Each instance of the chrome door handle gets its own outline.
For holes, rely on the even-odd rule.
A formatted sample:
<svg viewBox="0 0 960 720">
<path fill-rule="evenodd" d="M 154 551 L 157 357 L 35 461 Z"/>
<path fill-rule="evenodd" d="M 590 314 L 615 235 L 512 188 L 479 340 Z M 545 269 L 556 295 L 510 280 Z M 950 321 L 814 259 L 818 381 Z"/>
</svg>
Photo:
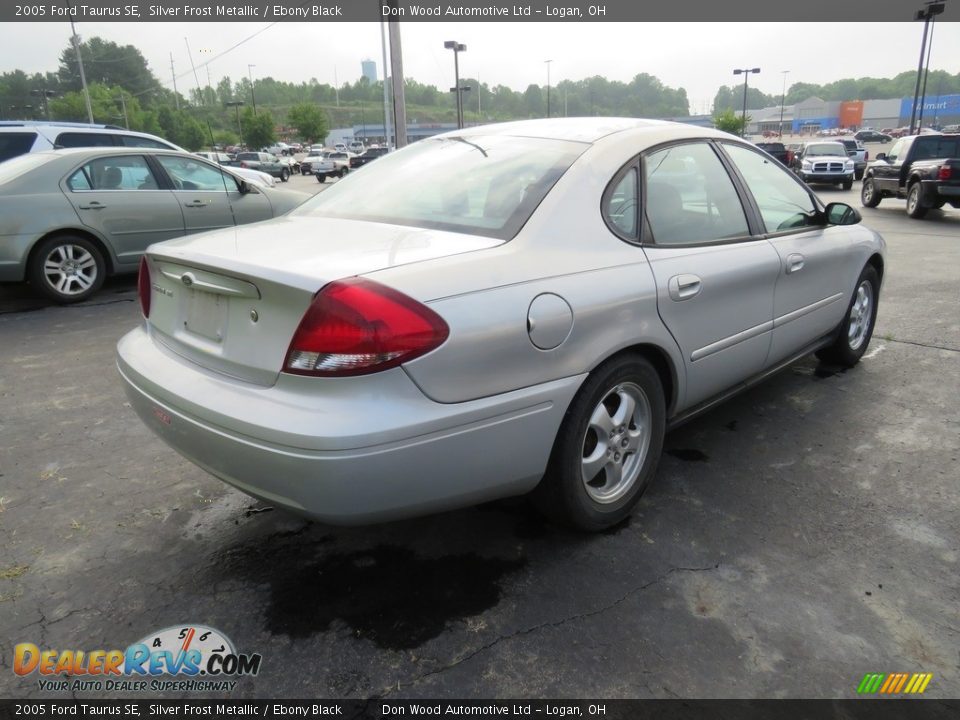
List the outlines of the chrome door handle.
<svg viewBox="0 0 960 720">
<path fill-rule="evenodd" d="M 800 254 L 794 254 L 788 255 L 786 263 L 786 274 L 791 274 L 801 270 L 804 266 L 804 256 Z"/>
<path fill-rule="evenodd" d="M 682 274 L 671 277 L 668 283 L 668 289 L 670 297 L 675 301 L 681 301 L 689 299 L 699 294 L 702 288 L 702 281 L 698 276 L 691 274 Z"/>
<path fill-rule="evenodd" d="M 78 206 L 80 209 L 91 210 L 95 210 L 104 209 L 106 206 L 96 201 L 92 201 L 86 204 L 81 204 Z"/>
<path fill-rule="evenodd" d="M 207 207 L 207 203 L 206 203 L 201 200 L 196 200 L 184 204 L 185 207 L 198 208 Z"/>
</svg>

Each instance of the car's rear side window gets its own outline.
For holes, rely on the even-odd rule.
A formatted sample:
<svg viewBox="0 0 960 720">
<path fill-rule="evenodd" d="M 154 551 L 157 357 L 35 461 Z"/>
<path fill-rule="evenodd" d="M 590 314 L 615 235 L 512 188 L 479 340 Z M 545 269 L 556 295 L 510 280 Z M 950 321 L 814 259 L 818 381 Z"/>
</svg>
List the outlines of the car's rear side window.
<svg viewBox="0 0 960 720">
<path fill-rule="evenodd" d="M 110 156 L 93 160 L 73 173 L 67 181 L 67 185 L 72 190 L 158 190 L 158 184 L 145 159 L 140 156 Z"/>
<path fill-rule="evenodd" d="M 29 153 L 36 139 L 36 133 L 30 132 L 16 132 L 12 133 L 4 133 L 0 134 L 0 162 L 2 162 L 24 154 Z"/>
<path fill-rule="evenodd" d="M 105 133 L 66 132 L 61 134 L 56 138 L 55 147 L 60 148 L 77 148 L 106 146 L 111 147 L 115 146 L 113 134 Z"/>
</svg>

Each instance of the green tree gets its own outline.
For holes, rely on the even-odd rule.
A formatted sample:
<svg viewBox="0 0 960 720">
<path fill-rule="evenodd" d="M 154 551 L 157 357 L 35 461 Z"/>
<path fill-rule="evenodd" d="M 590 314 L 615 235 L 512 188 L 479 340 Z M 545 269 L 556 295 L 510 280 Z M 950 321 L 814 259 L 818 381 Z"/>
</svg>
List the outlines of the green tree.
<svg viewBox="0 0 960 720">
<path fill-rule="evenodd" d="M 329 123 L 326 113 L 315 104 L 307 103 L 300 103 L 291 107 L 287 115 L 287 123 L 296 129 L 301 139 L 313 142 L 322 142 L 329 130 Z"/>
<path fill-rule="evenodd" d="M 276 138 L 274 120 L 270 112 L 266 110 L 260 110 L 255 115 L 251 107 L 247 107 L 241 115 L 241 123 L 244 139 L 248 147 L 252 149 L 257 149 L 268 146 L 274 143 Z"/>
<path fill-rule="evenodd" d="M 714 116 L 713 120 L 715 127 L 719 130 L 727 132 L 736 135 L 742 135 L 745 127 L 751 120 L 749 115 L 743 117 L 732 109 L 726 108 Z"/>
<path fill-rule="evenodd" d="M 157 79 L 149 68 L 145 59 L 138 49 L 132 45 L 121 46 L 113 42 L 94 37 L 80 45 L 86 76 L 88 83 L 98 83 L 109 86 L 119 86 L 138 96 L 145 95 L 159 86 Z M 75 50 L 71 44 L 61 52 L 58 77 L 66 90 L 80 90 L 81 84 Z"/>
</svg>

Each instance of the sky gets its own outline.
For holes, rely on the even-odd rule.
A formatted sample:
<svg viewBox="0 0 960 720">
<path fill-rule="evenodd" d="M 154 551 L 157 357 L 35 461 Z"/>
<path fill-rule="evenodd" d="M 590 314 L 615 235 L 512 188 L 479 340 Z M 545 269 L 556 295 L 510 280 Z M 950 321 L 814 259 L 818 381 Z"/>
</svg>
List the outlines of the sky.
<svg viewBox="0 0 960 720">
<path fill-rule="evenodd" d="M 562 79 L 577 80 L 596 75 L 626 82 L 642 71 L 657 77 L 667 86 L 686 88 L 691 114 L 706 113 L 719 86 L 737 84 L 744 76 L 732 76 L 736 67 L 761 67 L 761 74 L 749 76 L 750 85 L 774 96 L 782 93 L 785 69 L 787 86 L 794 82 L 824 83 L 847 77 L 889 77 L 918 66 L 922 23 L 522 23 L 410 22 L 401 24 L 404 76 L 444 89 L 453 86 L 453 54 L 442 47 L 445 39 L 467 44 L 467 51 L 460 54 L 460 77 L 477 77 L 488 86 L 502 84 L 521 91 L 531 84 L 547 85 L 548 64 L 552 86 Z M 163 85 L 171 86 L 170 55 L 172 51 L 180 92 L 196 86 L 185 43 L 188 39 L 202 86 L 207 83 L 207 61 L 212 85 L 226 74 L 236 80 L 248 73 L 248 63 L 254 76 L 296 82 L 315 78 L 322 83 L 353 82 L 360 76 L 360 61 L 369 58 L 376 61 L 379 75 L 382 64 L 380 23 L 179 23 L 149 23 L 77 23 L 77 31 L 84 39 L 95 36 L 138 47 Z M 18 68 L 30 73 L 56 70 L 59 54 L 69 43 L 70 23 L 3 23 L 0 27 L 0 73 Z M 930 68 L 960 73 L 960 23 L 943 22 L 935 25 Z M 221 53 L 242 42 L 239 46 L 218 58 Z"/>
</svg>

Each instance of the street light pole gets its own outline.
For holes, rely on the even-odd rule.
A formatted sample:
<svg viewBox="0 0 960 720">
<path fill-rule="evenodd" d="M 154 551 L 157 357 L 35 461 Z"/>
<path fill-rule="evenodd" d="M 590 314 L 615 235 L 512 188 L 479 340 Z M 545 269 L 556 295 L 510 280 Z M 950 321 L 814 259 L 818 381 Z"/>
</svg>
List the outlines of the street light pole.
<svg viewBox="0 0 960 720">
<path fill-rule="evenodd" d="M 547 67 L 547 118 L 551 118 L 551 92 L 550 71 L 552 60 L 553 59 L 549 59 L 544 61 Z"/>
<path fill-rule="evenodd" d="M 70 21 L 72 34 L 72 43 L 75 49 L 81 81 L 89 123 L 93 125 L 94 121 L 89 91 L 87 84 L 86 79 L 81 50 L 81 40 L 76 32 L 74 22 L 71 15 Z M 67 4 L 72 14 L 72 3 L 68 0 Z"/>
<path fill-rule="evenodd" d="M 781 103 L 781 107 L 779 127 L 779 132 L 778 137 L 782 140 L 783 121 L 784 111 L 785 97 L 785 93 L 787 74 L 789 74 L 791 70 L 785 70 L 781 72 L 783 76 L 783 87 Z"/>
<path fill-rule="evenodd" d="M 744 80 L 743 106 L 742 115 L 742 129 L 741 136 L 745 138 L 747 125 L 746 118 L 746 108 L 747 100 L 748 78 L 750 73 L 760 73 L 760 68 L 747 68 L 745 69 L 734 69 L 733 74 L 737 75 L 744 74 Z"/>
<path fill-rule="evenodd" d="M 917 114 L 921 80 L 923 73 L 925 52 L 927 51 L 927 39 L 929 27 L 932 19 L 944 11 L 945 3 L 943 0 L 938 1 L 932 0 L 926 3 L 926 8 L 916 12 L 914 20 L 924 20 L 924 28 L 922 36 L 921 48 L 918 66 L 917 76 L 909 129 L 909 135 L 914 135 L 915 122 Z"/>
<path fill-rule="evenodd" d="M 251 93 L 252 105 L 254 115 L 257 114 L 255 97 L 254 90 L 254 86 L 252 78 L 252 68 L 256 66 L 255 64 L 248 64 L 248 78 L 250 82 L 251 89 Z"/>
<path fill-rule="evenodd" d="M 451 90 L 456 93 L 456 104 L 458 129 L 462 129 L 464 125 L 463 109 L 462 102 L 462 90 L 460 86 L 459 73 L 458 56 L 459 52 L 466 51 L 467 46 L 456 41 L 444 41 L 444 48 L 453 50 L 455 62 L 455 86 Z"/>
<path fill-rule="evenodd" d="M 923 82 L 921 92 L 917 123 L 918 133 L 922 130 L 923 115 L 926 96 L 927 83 L 929 72 L 930 57 L 932 53 L 932 46 L 935 28 L 935 19 L 931 18 L 929 38 L 927 49 L 924 73 Z"/>
</svg>

